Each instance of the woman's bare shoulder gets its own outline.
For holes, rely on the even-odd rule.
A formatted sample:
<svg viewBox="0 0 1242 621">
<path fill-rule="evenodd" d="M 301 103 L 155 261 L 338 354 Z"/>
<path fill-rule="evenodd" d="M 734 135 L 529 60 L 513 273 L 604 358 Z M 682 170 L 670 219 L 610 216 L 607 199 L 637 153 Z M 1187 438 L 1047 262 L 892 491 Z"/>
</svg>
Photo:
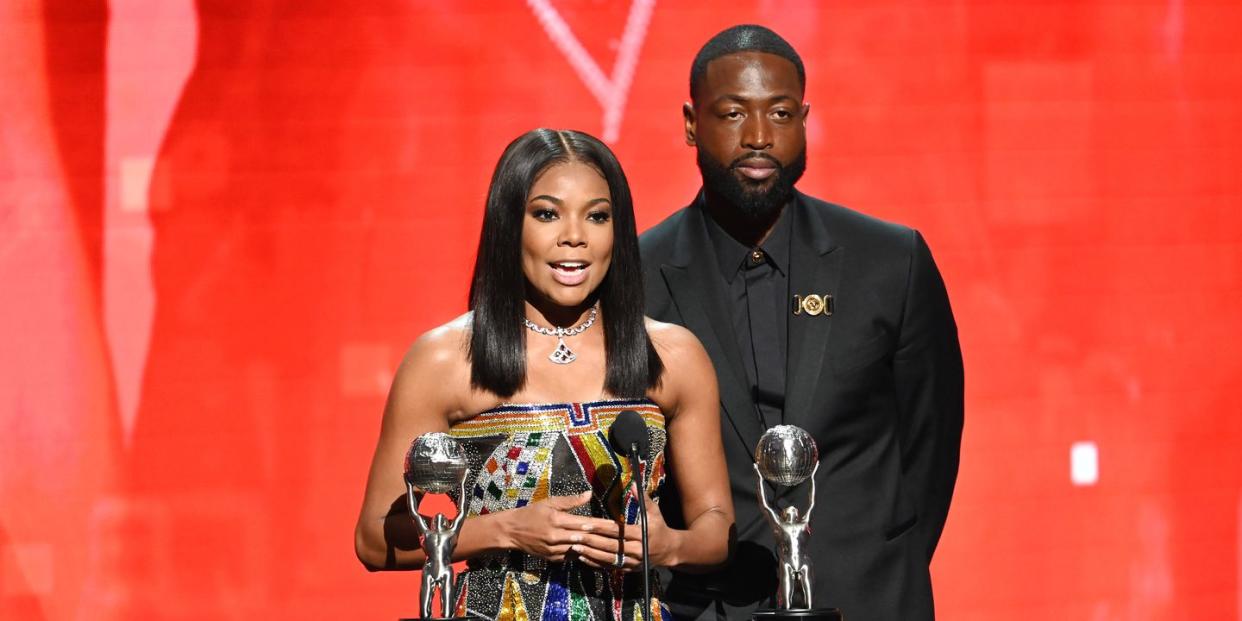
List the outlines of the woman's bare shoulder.
<svg viewBox="0 0 1242 621">
<path fill-rule="evenodd" d="M 410 345 L 395 374 L 389 396 L 389 409 L 397 416 L 433 416 L 448 423 L 460 417 L 471 401 L 469 350 L 470 316 L 466 314 L 422 334 Z"/>
<path fill-rule="evenodd" d="M 444 324 L 431 329 L 419 336 L 408 348 L 397 371 L 395 380 L 398 384 L 419 379 L 424 383 L 432 378 L 439 377 L 450 383 L 464 373 L 468 382 L 469 375 L 469 361 L 468 357 L 470 330 L 470 314 L 466 313 Z"/>
<path fill-rule="evenodd" d="M 472 386 L 469 348 L 472 313 L 466 313 L 448 322 L 425 332 L 411 345 L 397 373 L 394 383 L 394 392 L 415 397 L 425 407 L 443 412 L 449 424 L 467 419 L 479 412 L 499 404 L 501 399 L 489 391 Z"/>
<path fill-rule="evenodd" d="M 702 344 L 692 332 L 681 326 L 647 319 L 647 331 L 664 365 L 664 374 L 658 387 L 651 393 L 651 397 L 669 413 L 679 411 L 686 405 L 698 401 L 697 397 L 701 396 L 713 404 L 717 398 L 716 376 L 714 368 Z"/>
<path fill-rule="evenodd" d="M 706 353 L 700 341 L 691 331 L 684 327 L 676 324 L 661 322 L 647 317 L 645 321 L 646 328 L 658 353 L 664 358 L 671 357 L 678 360 L 688 359 L 706 358 Z M 665 359 L 666 367 L 670 361 Z"/>
</svg>

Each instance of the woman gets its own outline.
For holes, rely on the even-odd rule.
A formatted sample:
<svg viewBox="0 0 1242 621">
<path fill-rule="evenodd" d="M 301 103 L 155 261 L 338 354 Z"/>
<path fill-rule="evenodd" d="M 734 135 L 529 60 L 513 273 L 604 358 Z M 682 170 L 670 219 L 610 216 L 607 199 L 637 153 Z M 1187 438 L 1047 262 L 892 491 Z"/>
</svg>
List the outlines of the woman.
<svg viewBox="0 0 1242 621">
<path fill-rule="evenodd" d="M 648 501 L 650 566 L 710 567 L 726 561 L 733 513 L 721 443 L 715 375 L 703 348 L 687 329 L 644 319 L 637 236 L 628 184 L 614 155 L 599 140 L 578 132 L 538 129 L 521 136 L 505 149 L 492 178 L 470 295 L 471 312 L 418 338 L 402 362 L 391 390 L 356 532 L 356 554 L 370 570 L 416 568 L 425 561 L 404 503 L 403 457 L 412 439 L 427 432 L 446 431 L 465 445 L 471 469 L 465 499 L 454 499 L 467 513 L 453 557 L 470 561 L 458 582 L 456 612 L 491 618 L 588 618 L 633 618 L 642 605 L 640 529 L 619 527 L 616 517 L 631 523 L 638 499 L 609 489 L 618 472 L 628 482 L 629 468 L 610 454 L 606 440 L 609 426 L 621 410 L 638 410 L 646 423 L 651 445 L 644 481 L 655 496 L 667 477 L 679 490 L 682 529 L 668 526 L 657 503 Z"/>
</svg>

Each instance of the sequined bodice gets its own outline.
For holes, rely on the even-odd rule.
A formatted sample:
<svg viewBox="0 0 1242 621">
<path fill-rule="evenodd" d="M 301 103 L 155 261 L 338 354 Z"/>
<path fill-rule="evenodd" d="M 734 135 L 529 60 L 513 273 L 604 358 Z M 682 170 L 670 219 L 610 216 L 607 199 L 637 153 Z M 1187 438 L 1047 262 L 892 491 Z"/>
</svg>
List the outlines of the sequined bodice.
<svg viewBox="0 0 1242 621">
<path fill-rule="evenodd" d="M 664 480 L 664 450 L 667 438 L 663 413 L 656 404 L 647 399 L 631 400 L 612 399 L 581 403 L 543 404 L 505 404 L 454 425 L 449 433 L 465 447 L 470 473 L 465 502 L 468 517 L 523 507 L 555 495 L 575 495 L 591 489 L 593 500 L 573 513 L 637 522 L 638 502 L 629 484 L 633 476 L 627 462 L 614 454 L 607 441 L 609 427 L 621 412 L 634 409 L 646 423 L 651 450 L 643 478 L 649 493 L 657 493 Z M 597 570 L 576 562 L 554 563 L 515 551 L 473 557 L 459 579 L 457 608 L 459 616 L 468 614 L 489 619 L 595 619 L 635 620 L 635 604 L 641 602 L 641 575 Z M 655 601 L 661 617 L 667 617 L 667 611 Z"/>
</svg>

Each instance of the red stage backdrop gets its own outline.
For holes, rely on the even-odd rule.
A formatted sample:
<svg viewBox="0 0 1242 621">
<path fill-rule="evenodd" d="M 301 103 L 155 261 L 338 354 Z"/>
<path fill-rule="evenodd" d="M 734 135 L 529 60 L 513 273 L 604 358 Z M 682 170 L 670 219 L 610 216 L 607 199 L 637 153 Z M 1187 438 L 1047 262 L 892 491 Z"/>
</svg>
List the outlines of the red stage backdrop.
<svg viewBox="0 0 1242 621">
<path fill-rule="evenodd" d="M 1242 6 L 1220 2 L 816 2 L 745 0 L 720 7 L 687 0 L 374 0 L 8 0 L 0 4 L 0 617 L 7 619 L 388 619 L 417 610 L 414 573 L 367 574 L 352 556 L 353 526 L 389 380 L 405 348 L 417 335 L 463 311 L 487 181 L 504 144 L 536 125 L 580 129 L 608 139 L 627 169 L 643 229 L 691 200 L 699 182 L 679 116 L 692 55 L 710 35 L 736 22 L 769 24 L 799 48 L 808 68 L 810 154 L 804 191 L 921 229 L 937 254 L 957 313 L 967 369 L 967 419 L 958 492 L 933 566 L 938 608 L 943 619 L 1239 619 L 1242 490 L 1239 346 L 1242 342 Z"/>
</svg>

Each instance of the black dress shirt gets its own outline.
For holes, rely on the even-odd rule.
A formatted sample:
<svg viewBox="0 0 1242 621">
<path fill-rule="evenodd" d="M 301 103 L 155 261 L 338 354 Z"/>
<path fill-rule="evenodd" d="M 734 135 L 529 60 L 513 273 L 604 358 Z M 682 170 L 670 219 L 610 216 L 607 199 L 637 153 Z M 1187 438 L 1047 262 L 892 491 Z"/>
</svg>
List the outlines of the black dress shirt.
<svg viewBox="0 0 1242 621">
<path fill-rule="evenodd" d="M 757 246 L 751 247 L 737 241 L 710 217 L 706 218 L 708 232 L 718 263 L 736 340 L 747 374 L 751 394 L 758 409 L 757 415 L 765 428 L 782 424 L 785 400 L 789 295 L 788 291 L 792 210 L 792 205 L 783 210 L 767 239 Z"/>
</svg>

